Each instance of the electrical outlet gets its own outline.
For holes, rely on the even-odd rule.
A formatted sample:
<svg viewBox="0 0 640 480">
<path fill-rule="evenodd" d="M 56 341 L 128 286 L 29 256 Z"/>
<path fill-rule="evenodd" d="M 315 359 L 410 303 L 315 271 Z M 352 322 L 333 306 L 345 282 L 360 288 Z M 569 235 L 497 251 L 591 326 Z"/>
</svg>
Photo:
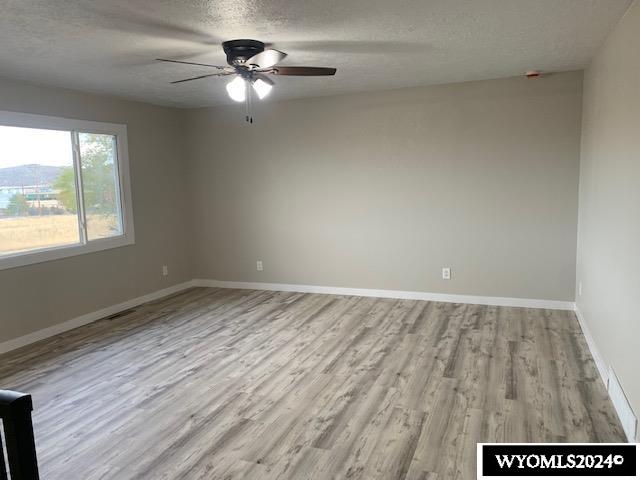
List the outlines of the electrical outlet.
<svg viewBox="0 0 640 480">
<path fill-rule="evenodd" d="M 163 265 L 162 268 L 162 275 L 164 276 L 168 276 L 169 272 L 168 274 L 168 267 L 167 265 Z"/>
<path fill-rule="evenodd" d="M 259 259 L 256 263 L 256 267 L 257 271 L 263 271 L 263 262 L 260 260 Z"/>
<path fill-rule="evenodd" d="M 579 282 L 578 285 L 578 295 L 581 296 L 582 294 L 582 282 Z"/>
<path fill-rule="evenodd" d="M 450 267 L 443 267 L 442 270 L 442 278 L 445 280 L 450 280 L 451 278 L 451 271 Z"/>
</svg>

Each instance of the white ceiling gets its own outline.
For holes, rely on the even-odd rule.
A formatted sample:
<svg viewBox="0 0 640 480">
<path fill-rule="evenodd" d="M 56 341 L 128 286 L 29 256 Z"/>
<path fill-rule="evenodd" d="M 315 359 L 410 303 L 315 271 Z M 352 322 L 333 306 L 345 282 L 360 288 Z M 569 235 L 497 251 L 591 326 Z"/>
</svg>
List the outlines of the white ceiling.
<svg viewBox="0 0 640 480">
<path fill-rule="evenodd" d="M 228 79 L 214 78 L 170 86 L 169 81 L 212 72 L 207 68 L 155 63 L 156 57 L 226 64 L 220 42 L 236 38 L 256 38 L 290 54 L 282 65 L 337 66 L 337 76 L 316 78 L 278 77 L 272 98 L 292 98 L 512 76 L 530 69 L 557 71 L 583 69 L 628 7 L 632 0 L 180 0 L 0 0 L 0 76 L 36 83 L 109 94 L 163 105 L 195 107 L 229 103 L 224 87 Z"/>
</svg>

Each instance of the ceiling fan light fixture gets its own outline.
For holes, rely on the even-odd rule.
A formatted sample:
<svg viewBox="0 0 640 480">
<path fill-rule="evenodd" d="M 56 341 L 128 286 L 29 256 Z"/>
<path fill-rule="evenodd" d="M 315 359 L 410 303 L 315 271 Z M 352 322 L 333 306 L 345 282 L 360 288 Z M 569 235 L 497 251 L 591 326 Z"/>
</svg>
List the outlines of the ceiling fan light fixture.
<svg viewBox="0 0 640 480">
<path fill-rule="evenodd" d="M 270 77 L 275 76 L 293 76 L 302 77 L 331 76 L 336 74 L 336 68 L 330 67 L 288 66 L 281 67 L 277 65 L 288 55 L 286 53 L 270 48 L 265 48 L 265 43 L 260 41 L 248 39 L 239 39 L 222 42 L 222 46 L 227 58 L 227 66 L 161 58 L 157 61 L 213 68 L 215 72 L 174 81 L 170 84 L 179 84 L 214 77 L 231 76 L 232 80 L 225 86 L 229 96 L 233 101 L 246 104 L 246 122 L 253 123 L 251 113 L 252 96 L 251 87 L 257 97 L 261 100 L 267 97 L 273 88 L 274 82 Z"/>
<path fill-rule="evenodd" d="M 229 97 L 233 100 L 237 102 L 244 102 L 246 98 L 246 82 L 242 77 L 238 76 L 226 85 L 226 87 Z"/>
<path fill-rule="evenodd" d="M 267 82 L 260 78 L 256 78 L 252 83 L 252 87 L 260 99 L 265 98 L 269 94 L 273 87 L 273 84 Z"/>
</svg>

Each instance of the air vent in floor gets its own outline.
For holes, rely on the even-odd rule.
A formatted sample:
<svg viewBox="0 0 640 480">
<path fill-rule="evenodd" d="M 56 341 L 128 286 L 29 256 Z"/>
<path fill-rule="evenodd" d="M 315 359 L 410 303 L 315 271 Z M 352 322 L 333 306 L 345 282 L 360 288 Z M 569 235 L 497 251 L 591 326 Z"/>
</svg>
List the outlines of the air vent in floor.
<svg viewBox="0 0 640 480">
<path fill-rule="evenodd" d="M 136 309 L 132 308 L 133 309 L 124 310 L 120 312 L 114 314 L 110 316 L 106 317 L 106 319 L 111 320 L 116 319 L 129 314 L 130 313 L 135 312 Z"/>
</svg>

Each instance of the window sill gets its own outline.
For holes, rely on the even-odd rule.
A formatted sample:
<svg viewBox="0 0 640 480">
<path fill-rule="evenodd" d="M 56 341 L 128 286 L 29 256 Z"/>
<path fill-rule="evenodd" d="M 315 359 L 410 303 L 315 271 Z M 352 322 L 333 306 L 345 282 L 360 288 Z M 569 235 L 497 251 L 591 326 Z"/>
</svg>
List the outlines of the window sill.
<svg viewBox="0 0 640 480">
<path fill-rule="evenodd" d="M 83 245 L 76 244 L 44 249 L 4 256 L 0 256 L 0 270 L 4 270 L 29 265 L 40 263 L 81 255 L 112 249 L 134 244 L 135 242 L 132 234 L 95 240 Z"/>
</svg>

